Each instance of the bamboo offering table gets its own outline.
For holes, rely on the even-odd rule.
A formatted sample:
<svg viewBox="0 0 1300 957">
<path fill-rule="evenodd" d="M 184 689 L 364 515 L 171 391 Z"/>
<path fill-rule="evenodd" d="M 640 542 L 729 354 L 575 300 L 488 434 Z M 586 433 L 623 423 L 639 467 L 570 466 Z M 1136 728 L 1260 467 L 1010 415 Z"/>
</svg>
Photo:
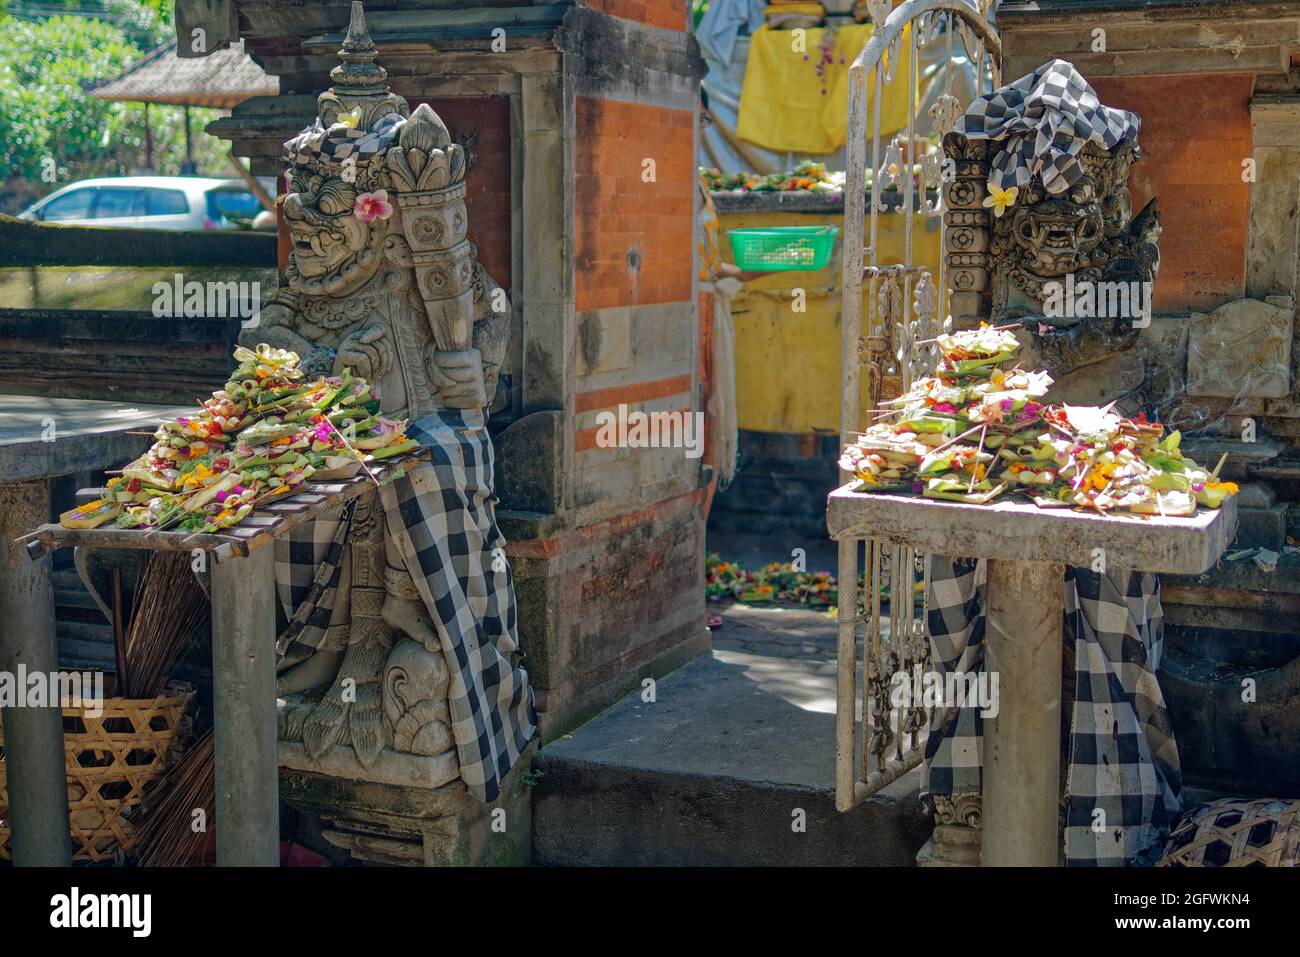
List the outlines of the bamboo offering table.
<svg viewBox="0 0 1300 957">
<path fill-rule="evenodd" d="M 998 669 L 1000 697 L 998 717 L 984 722 L 981 864 L 997 866 L 1057 866 L 1059 855 L 1059 798 L 1062 643 L 1065 565 L 1093 568 L 1100 554 L 1109 567 L 1173 574 L 1199 574 L 1213 566 L 1236 535 L 1236 496 L 1227 496 L 1219 510 L 1200 509 L 1194 516 L 1181 518 L 1083 512 L 1062 508 L 1040 508 L 1031 502 L 1008 500 L 979 505 L 892 494 L 870 494 L 851 491 L 855 481 L 830 493 L 827 522 L 830 535 L 841 543 L 841 566 L 848 546 L 865 539 L 882 540 L 933 553 L 987 559 L 986 661 Z M 853 722 L 855 696 L 853 659 L 841 644 L 838 713 Z M 853 775 L 852 753 L 845 768 L 842 755 L 838 772 Z"/>
<path fill-rule="evenodd" d="M 276 628 L 274 548 L 268 547 L 278 538 L 320 514 L 354 500 L 379 485 L 390 483 L 428 456 L 426 450 L 419 450 L 372 464 L 351 479 L 305 483 L 301 490 L 255 510 L 241 524 L 215 534 L 113 528 L 73 529 L 47 523 L 22 538 L 31 560 L 39 560 L 51 549 L 74 547 L 204 552 L 209 560 L 212 636 L 216 791 L 217 864 L 223 866 L 279 866 L 279 822 L 275 656 Z M 35 823 L 15 815 L 12 824 L 16 845 Z M 64 788 L 62 766 L 58 767 L 58 788 Z M 67 829 L 65 803 L 61 828 Z"/>
</svg>

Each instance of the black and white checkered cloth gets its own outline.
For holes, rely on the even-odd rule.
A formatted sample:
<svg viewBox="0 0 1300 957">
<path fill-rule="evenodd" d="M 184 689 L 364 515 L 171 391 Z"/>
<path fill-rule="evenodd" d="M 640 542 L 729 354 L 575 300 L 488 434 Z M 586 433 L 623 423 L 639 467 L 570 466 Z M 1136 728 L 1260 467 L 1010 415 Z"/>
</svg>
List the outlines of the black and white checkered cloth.
<svg viewBox="0 0 1300 957">
<path fill-rule="evenodd" d="M 1035 174 L 1041 174 L 1044 188 L 1051 194 L 1063 193 L 1084 174 L 1076 156 L 1088 141 L 1108 151 L 1127 138 L 1136 143 L 1141 121 L 1137 114 L 1101 104 L 1095 92 L 1069 61 L 1056 59 L 1011 83 L 975 100 L 959 119 L 954 131 L 972 139 L 999 141 L 990 166 L 989 184 L 1005 190 L 1013 186 L 1025 188 Z"/>
<path fill-rule="evenodd" d="M 352 503 L 336 511 L 324 513 L 276 541 L 276 582 L 278 599 L 289 618 L 289 623 L 277 640 L 277 670 L 283 670 L 308 658 L 324 646 L 341 651 L 347 640 L 347 622 L 330 627 L 347 536 L 351 523 Z"/>
<path fill-rule="evenodd" d="M 1159 849 L 1181 807 L 1181 776 L 1177 748 L 1156 676 L 1164 641 L 1158 579 L 1150 573 L 1119 571 L 1099 573 L 1080 568 L 1065 569 L 1064 639 L 1075 651 L 1074 703 L 1069 725 L 1066 782 L 1065 857 L 1070 866 L 1110 866 L 1144 862 Z M 930 554 L 927 626 L 936 673 L 979 674 L 985 667 L 986 584 L 984 563 Z M 944 794 L 981 791 L 982 737 L 980 709 L 975 704 L 934 718 L 926 742 L 922 792 Z"/>
<path fill-rule="evenodd" d="M 371 129 L 351 127 L 338 123 L 326 128 L 319 119 L 283 144 L 282 159 L 288 164 L 304 166 L 314 159 L 340 165 L 352 157 L 358 165 L 363 165 L 378 156 L 382 156 L 397 139 L 404 118 L 393 112 L 379 118 Z"/>
<path fill-rule="evenodd" d="M 518 661 L 517 615 L 512 578 L 494 511 L 494 456 L 483 410 L 440 410 L 414 423 L 406 433 L 430 449 L 431 463 L 417 467 L 380 489 L 389 534 L 396 543 L 437 631 L 450 675 L 449 706 L 462 779 L 473 795 L 486 802 L 497 798 L 501 781 L 531 739 L 537 726 L 533 694 L 526 671 Z M 278 591 L 290 622 L 277 644 L 281 666 L 302 659 L 331 639 L 327 631 L 349 517 L 343 513 L 305 524 L 277 544 L 276 569 Z"/>
</svg>

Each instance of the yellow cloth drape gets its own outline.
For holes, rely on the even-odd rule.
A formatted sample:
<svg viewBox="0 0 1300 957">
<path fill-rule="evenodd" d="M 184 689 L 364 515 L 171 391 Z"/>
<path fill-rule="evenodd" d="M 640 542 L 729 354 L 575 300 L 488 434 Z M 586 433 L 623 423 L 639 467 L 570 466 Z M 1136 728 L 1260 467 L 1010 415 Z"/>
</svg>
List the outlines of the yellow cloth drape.
<svg viewBox="0 0 1300 957">
<path fill-rule="evenodd" d="M 764 16 L 770 19 L 775 16 L 796 15 L 809 15 L 821 18 L 825 16 L 825 11 L 823 5 L 817 2 L 798 2 L 798 0 L 791 0 L 791 2 L 770 4 L 764 12 Z"/>
<path fill-rule="evenodd" d="M 825 29 L 810 29 L 802 32 L 804 50 L 796 49 L 796 31 L 761 28 L 752 36 L 738 113 L 736 136 L 768 149 L 801 153 L 832 153 L 843 145 L 846 137 L 848 68 L 872 35 L 872 25 L 852 25 L 836 30 L 833 63 L 826 66 L 826 95 L 822 95 L 823 83 L 816 70 Z M 893 82 L 885 85 L 881 103 L 881 134 L 884 139 L 906 126 L 908 113 L 911 42 L 909 25 L 902 36 L 900 62 Z M 874 109 L 875 77 L 873 70 L 868 78 L 868 109 Z M 874 120 L 869 119 L 868 130 L 874 130 Z"/>
</svg>

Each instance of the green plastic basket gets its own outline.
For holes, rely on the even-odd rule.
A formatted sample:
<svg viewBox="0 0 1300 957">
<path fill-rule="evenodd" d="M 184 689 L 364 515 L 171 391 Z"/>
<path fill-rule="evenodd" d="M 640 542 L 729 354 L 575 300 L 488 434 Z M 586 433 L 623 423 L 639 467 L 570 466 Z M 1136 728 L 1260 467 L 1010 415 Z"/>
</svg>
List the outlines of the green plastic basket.
<svg viewBox="0 0 1300 957">
<path fill-rule="evenodd" d="M 728 232 L 736 264 L 743 270 L 760 271 L 817 270 L 824 268 L 830 259 L 840 227 L 828 226 L 785 226 L 762 228 L 734 229 Z"/>
</svg>

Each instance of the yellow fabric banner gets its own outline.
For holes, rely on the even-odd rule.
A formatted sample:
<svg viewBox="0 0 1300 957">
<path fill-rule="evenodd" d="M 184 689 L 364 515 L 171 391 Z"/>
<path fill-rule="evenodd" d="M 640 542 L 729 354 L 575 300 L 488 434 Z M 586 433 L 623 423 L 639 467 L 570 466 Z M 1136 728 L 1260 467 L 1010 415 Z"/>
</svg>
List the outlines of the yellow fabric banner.
<svg viewBox="0 0 1300 957">
<path fill-rule="evenodd" d="M 846 135 L 848 68 L 872 35 L 870 24 L 840 27 L 836 32 L 832 63 L 825 65 L 825 85 L 817 70 L 825 28 L 802 30 L 803 49 L 798 49 L 798 31 L 760 28 L 752 37 L 738 114 L 736 137 L 773 150 L 801 153 L 832 153 L 844 144 Z M 894 81 L 885 85 L 881 103 L 881 136 L 887 138 L 907 124 L 911 46 L 909 24 L 901 39 L 901 57 Z M 868 109 L 874 108 L 875 71 L 868 78 Z M 869 118 L 868 131 L 873 129 L 874 120 Z"/>
</svg>

